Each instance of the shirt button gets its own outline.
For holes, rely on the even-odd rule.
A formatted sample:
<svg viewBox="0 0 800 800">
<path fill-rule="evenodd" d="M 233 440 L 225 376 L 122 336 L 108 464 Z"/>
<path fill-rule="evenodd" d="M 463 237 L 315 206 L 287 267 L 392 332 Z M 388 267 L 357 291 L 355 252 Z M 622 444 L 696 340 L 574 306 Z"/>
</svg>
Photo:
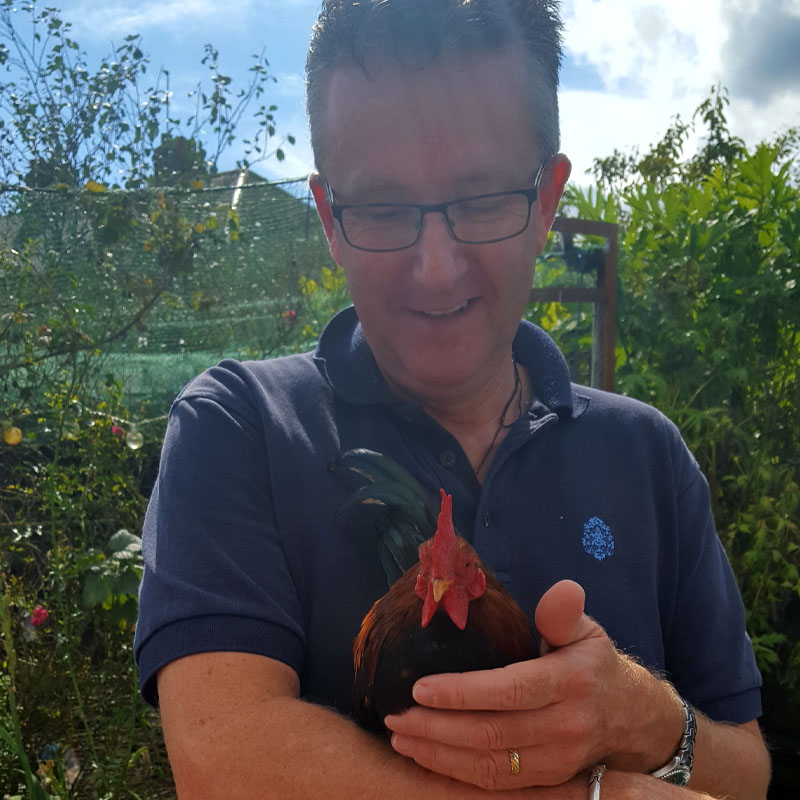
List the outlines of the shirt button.
<svg viewBox="0 0 800 800">
<path fill-rule="evenodd" d="M 439 455 L 438 460 L 442 466 L 449 469 L 455 466 L 456 462 L 456 456 L 454 452 L 450 450 L 443 450 Z"/>
<path fill-rule="evenodd" d="M 482 523 L 485 528 L 489 527 L 491 523 L 491 516 L 489 512 L 485 512 L 483 515 L 482 519 Z"/>
</svg>

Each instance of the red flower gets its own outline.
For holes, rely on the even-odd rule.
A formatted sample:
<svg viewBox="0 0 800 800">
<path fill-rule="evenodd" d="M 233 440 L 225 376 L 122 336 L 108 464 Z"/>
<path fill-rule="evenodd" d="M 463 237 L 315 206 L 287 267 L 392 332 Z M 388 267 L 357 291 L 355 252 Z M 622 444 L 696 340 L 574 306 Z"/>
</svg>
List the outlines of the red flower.
<svg viewBox="0 0 800 800">
<path fill-rule="evenodd" d="M 124 437 L 125 433 L 124 429 L 121 427 L 116 425 L 112 425 L 111 430 L 111 434 L 121 439 Z"/>
<path fill-rule="evenodd" d="M 286 310 L 282 312 L 281 316 L 286 323 L 290 325 L 294 323 L 298 314 L 293 310 Z"/>
<path fill-rule="evenodd" d="M 49 617 L 50 612 L 39 604 L 33 610 L 30 620 L 30 624 L 33 626 L 43 625 Z"/>
</svg>

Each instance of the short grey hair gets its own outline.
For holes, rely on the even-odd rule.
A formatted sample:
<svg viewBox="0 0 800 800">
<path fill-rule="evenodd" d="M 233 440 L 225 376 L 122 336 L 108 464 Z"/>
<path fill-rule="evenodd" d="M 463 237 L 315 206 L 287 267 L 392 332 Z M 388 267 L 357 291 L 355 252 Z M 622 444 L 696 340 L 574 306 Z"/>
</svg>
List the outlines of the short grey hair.
<svg viewBox="0 0 800 800">
<path fill-rule="evenodd" d="M 323 172 L 322 123 L 328 82 L 334 69 L 341 66 L 357 66 L 368 79 L 386 65 L 409 69 L 423 69 L 452 54 L 494 53 L 516 47 L 524 54 L 528 65 L 537 142 L 543 158 L 551 157 L 560 150 L 558 96 L 559 70 L 563 56 L 562 31 L 558 0 L 359 0 L 323 0 L 321 12 L 314 27 L 306 64 L 307 94 L 307 113 L 316 168 Z"/>
</svg>

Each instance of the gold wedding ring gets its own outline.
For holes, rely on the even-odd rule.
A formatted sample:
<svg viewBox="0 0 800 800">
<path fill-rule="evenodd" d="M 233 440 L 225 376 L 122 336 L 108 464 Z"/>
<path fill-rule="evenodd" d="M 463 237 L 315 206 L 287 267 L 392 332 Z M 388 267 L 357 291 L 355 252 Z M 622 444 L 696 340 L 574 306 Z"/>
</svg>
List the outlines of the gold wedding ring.
<svg viewBox="0 0 800 800">
<path fill-rule="evenodd" d="M 512 776 L 516 776 L 520 771 L 520 759 L 518 751 L 515 749 L 508 749 L 508 754 L 510 763 L 510 767 Z"/>
</svg>

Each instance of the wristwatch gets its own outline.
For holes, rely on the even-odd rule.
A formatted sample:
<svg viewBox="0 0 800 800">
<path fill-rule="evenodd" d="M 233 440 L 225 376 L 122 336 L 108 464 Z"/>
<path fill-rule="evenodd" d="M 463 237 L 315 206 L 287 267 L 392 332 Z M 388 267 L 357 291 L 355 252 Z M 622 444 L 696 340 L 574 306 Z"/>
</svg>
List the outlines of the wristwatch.
<svg viewBox="0 0 800 800">
<path fill-rule="evenodd" d="M 690 778 L 693 764 L 693 755 L 696 733 L 696 719 L 693 710 L 683 698 L 679 698 L 683 706 L 685 714 L 685 729 L 677 753 L 668 764 L 652 773 L 652 777 L 681 786 L 686 786 Z"/>
</svg>

